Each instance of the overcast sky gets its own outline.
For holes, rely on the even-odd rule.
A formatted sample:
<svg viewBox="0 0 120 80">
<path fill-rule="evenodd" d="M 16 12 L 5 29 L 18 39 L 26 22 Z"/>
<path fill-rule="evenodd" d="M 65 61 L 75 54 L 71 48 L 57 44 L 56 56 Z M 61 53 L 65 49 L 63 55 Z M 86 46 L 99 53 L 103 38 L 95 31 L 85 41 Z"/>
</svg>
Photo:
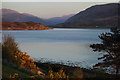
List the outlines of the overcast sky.
<svg viewBox="0 0 120 80">
<path fill-rule="evenodd" d="M 2 8 L 5 8 L 15 10 L 22 13 L 27 13 L 43 18 L 59 17 L 65 15 L 71 14 L 75 14 L 91 6 L 96 5 L 109 3 L 107 2 L 2 2 Z"/>
</svg>

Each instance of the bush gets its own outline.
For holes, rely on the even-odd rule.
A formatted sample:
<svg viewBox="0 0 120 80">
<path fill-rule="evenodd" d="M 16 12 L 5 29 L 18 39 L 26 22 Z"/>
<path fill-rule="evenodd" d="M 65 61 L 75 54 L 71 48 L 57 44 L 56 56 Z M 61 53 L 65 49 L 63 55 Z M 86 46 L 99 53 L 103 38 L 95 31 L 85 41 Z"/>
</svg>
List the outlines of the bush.
<svg viewBox="0 0 120 80">
<path fill-rule="evenodd" d="M 52 69 L 50 69 L 48 75 L 45 77 L 52 79 L 61 79 L 62 78 L 67 80 L 68 78 L 68 77 L 65 73 L 62 67 L 58 72 L 53 72 Z"/>
<path fill-rule="evenodd" d="M 40 70 L 39 69 L 34 62 L 34 60 L 29 57 L 31 56 L 27 55 L 26 51 L 25 53 L 21 52 L 17 52 L 14 54 L 14 58 L 19 66 L 22 68 L 24 68 L 29 70 L 34 73 L 36 73 Z"/>
<path fill-rule="evenodd" d="M 14 52 L 15 54 L 16 52 L 21 50 L 18 49 L 18 44 L 17 44 L 12 36 L 8 35 L 3 37 L 2 48 L 2 59 L 7 59 L 9 61 L 13 61 Z"/>
<path fill-rule="evenodd" d="M 31 56 L 27 55 L 26 51 L 25 53 L 20 51 L 18 47 L 18 45 L 15 41 L 13 37 L 9 35 L 6 36 L 4 36 L 2 46 L 2 50 L 3 48 L 2 52 L 3 56 L 2 54 L 3 61 L 7 60 L 8 63 L 8 60 L 11 64 L 16 65 L 17 65 L 21 68 L 27 69 L 34 73 L 36 73 L 40 70 L 39 69 L 34 62 L 34 60 L 29 57 Z"/>
</svg>

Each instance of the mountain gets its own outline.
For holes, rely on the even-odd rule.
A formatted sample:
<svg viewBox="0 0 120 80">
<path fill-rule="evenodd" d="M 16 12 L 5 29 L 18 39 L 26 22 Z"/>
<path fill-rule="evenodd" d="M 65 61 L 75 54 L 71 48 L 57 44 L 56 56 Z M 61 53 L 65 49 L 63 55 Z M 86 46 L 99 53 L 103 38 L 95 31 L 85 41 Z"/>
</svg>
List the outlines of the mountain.
<svg viewBox="0 0 120 80">
<path fill-rule="evenodd" d="M 47 19 L 43 19 L 33 15 L 26 13 L 20 13 L 14 10 L 8 9 L 2 9 L 2 19 L 3 21 L 16 22 L 27 22 L 32 21 L 38 23 L 40 23 L 46 25 L 53 25 L 65 22 L 66 20 L 72 16 L 73 16 L 73 14 L 67 15 L 60 17 L 55 17 Z"/>
<path fill-rule="evenodd" d="M 33 22 L 12 22 L 2 21 L 2 30 L 43 30 L 54 29 L 49 27 L 48 27 L 42 24 Z"/>
<path fill-rule="evenodd" d="M 27 22 L 32 21 L 38 23 L 40 23 L 46 25 L 47 23 L 42 19 L 36 16 L 30 14 L 24 13 L 20 13 L 14 10 L 8 9 L 2 9 L 2 19 L 3 21 L 16 22 Z"/>
<path fill-rule="evenodd" d="M 44 20 L 50 23 L 47 25 L 55 25 L 60 23 L 64 23 L 67 19 L 73 16 L 75 14 L 68 14 L 70 15 L 66 15 L 59 17 L 55 17 L 47 19 Z"/>
<path fill-rule="evenodd" d="M 56 25 L 53 27 L 58 27 L 73 28 L 92 28 L 99 27 L 103 28 L 108 27 L 112 27 L 119 26 L 118 24 L 119 22 L 117 21 L 120 21 L 120 4 L 118 3 L 108 3 L 110 4 L 96 5 L 91 7 L 86 9 L 87 10 L 82 11 L 75 15 L 71 17 L 65 22 L 61 24 Z"/>
</svg>

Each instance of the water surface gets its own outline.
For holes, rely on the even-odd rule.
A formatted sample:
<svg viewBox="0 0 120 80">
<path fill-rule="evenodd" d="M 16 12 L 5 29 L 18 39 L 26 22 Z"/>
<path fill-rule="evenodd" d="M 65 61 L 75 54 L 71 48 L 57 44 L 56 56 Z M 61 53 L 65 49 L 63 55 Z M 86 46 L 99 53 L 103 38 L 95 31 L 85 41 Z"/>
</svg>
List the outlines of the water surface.
<svg viewBox="0 0 120 80">
<path fill-rule="evenodd" d="M 98 59 L 99 54 L 97 54 L 94 52 L 92 50 L 89 46 L 91 44 L 95 43 L 99 43 L 101 42 L 99 38 L 98 39 L 98 35 L 104 32 L 108 32 L 110 30 L 106 29 L 55 29 L 53 30 L 19 30 L 5 30 L 4 29 L 3 34 L 11 34 L 17 40 L 15 41 L 19 43 L 20 50 L 28 52 L 31 56 L 31 57 L 36 58 L 41 58 L 51 60 L 53 60 L 57 62 L 64 61 L 62 62 L 69 61 L 70 61 L 74 63 L 77 62 L 82 62 L 82 65 L 80 64 L 82 66 L 90 66 L 98 62 L 97 57 Z"/>
</svg>

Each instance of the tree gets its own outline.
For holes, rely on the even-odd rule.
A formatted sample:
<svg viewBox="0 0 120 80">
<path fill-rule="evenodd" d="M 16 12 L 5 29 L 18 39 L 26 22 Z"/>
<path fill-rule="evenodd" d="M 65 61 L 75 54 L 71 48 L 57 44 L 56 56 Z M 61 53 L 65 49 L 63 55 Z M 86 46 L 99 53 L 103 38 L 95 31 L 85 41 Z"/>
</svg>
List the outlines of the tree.
<svg viewBox="0 0 120 80">
<path fill-rule="evenodd" d="M 101 53 L 102 55 L 103 56 L 97 59 L 102 60 L 102 62 L 100 62 L 94 66 L 97 67 L 103 67 L 101 68 L 106 69 L 110 71 L 113 69 L 116 74 L 116 75 L 120 73 L 120 29 L 116 28 L 111 28 L 111 32 L 105 33 L 103 33 L 98 37 L 103 41 L 99 44 L 93 44 L 89 46 L 94 49 L 92 50 L 94 51 L 103 52 Z"/>
</svg>

